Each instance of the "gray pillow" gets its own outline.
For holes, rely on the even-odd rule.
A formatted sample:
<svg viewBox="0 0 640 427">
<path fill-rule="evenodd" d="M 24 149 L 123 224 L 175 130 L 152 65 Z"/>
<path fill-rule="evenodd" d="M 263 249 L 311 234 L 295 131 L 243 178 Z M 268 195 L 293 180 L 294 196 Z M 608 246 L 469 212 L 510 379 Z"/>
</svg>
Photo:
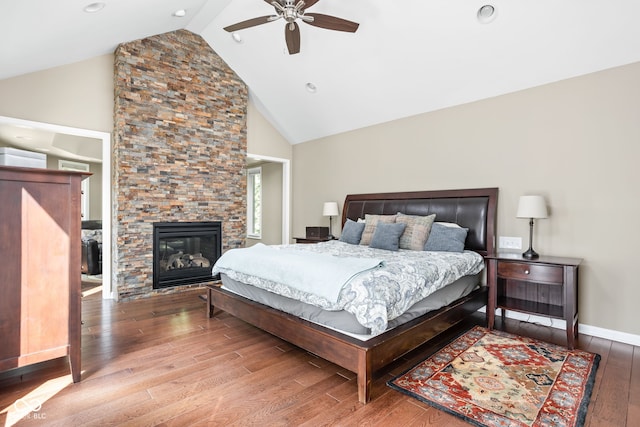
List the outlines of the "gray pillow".
<svg viewBox="0 0 640 427">
<path fill-rule="evenodd" d="M 423 250 L 431 251 L 463 252 L 466 238 L 468 232 L 468 228 L 452 227 L 441 225 L 436 222 L 432 226 L 428 239 Z"/>
<path fill-rule="evenodd" d="M 346 223 L 345 223 L 339 240 L 346 243 L 357 245 L 360 243 L 361 237 L 365 227 L 365 223 L 363 221 L 362 223 L 356 222 L 348 218 Z"/>
<path fill-rule="evenodd" d="M 388 223 L 378 222 L 369 246 L 373 248 L 395 251 L 399 250 L 399 240 L 407 224 L 401 223 Z"/>
</svg>

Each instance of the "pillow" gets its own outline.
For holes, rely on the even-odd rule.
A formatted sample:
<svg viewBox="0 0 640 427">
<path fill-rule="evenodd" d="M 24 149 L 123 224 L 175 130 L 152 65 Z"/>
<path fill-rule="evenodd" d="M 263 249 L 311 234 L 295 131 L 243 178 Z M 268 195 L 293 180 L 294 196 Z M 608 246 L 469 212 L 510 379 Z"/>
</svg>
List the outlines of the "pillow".
<svg viewBox="0 0 640 427">
<path fill-rule="evenodd" d="M 396 215 L 377 215 L 365 214 L 365 227 L 361 238 L 360 245 L 369 245 L 373 236 L 375 230 L 378 223 L 395 223 L 396 219 Z"/>
<path fill-rule="evenodd" d="M 463 251 L 466 238 L 468 232 L 468 228 L 447 226 L 436 222 L 432 225 L 431 232 L 425 245 L 423 250 L 430 251 L 436 251 L 459 252 Z"/>
<path fill-rule="evenodd" d="M 403 223 L 407 225 L 404 232 L 400 238 L 399 247 L 403 249 L 417 250 L 422 251 L 429 236 L 433 222 L 434 222 L 436 215 L 434 214 L 426 216 L 406 215 L 401 213 L 397 213 L 396 223 Z"/>
<path fill-rule="evenodd" d="M 370 247 L 380 249 L 384 249 L 393 251 L 397 251 L 399 248 L 400 237 L 403 233 L 406 226 L 404 223 L 388 223 L 380 222 L 376 227 L 371 240 Z"/>
<path fill-rule="evenodd" d="M 439 224 L 443 226 L 457 228 L 462 228 L 459 224 L 450 222 L 436 222 Z"/>
<path fill-rule="evenodd" d="M 362 234 L 365 227 L 365 223 L 356 222 L 348 218 L 346 223 L 345 223 L 339 240 L 343 242 L 355 245 L 359 244 L 361 239 Z"/>
</svg>

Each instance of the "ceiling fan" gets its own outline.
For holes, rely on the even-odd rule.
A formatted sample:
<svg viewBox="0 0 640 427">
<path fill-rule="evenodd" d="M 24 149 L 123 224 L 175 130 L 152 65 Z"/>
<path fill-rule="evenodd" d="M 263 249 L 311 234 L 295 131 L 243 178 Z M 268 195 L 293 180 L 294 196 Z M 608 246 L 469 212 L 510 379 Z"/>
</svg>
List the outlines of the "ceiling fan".
<svg viewBox="0 0 640 427">
<path fill-rule="evenodd" d="M 315 4 L 320 0 L 299 0 L 296 4 L 295 0 L 263 0 L 275 8 L 276 15 L 263 16 L 236 23 L 223 29 L 229 32 L 233 32 L 255 26 L 275 21 L 282 18 L 286 21 L 285 28 L 285 38 L 289 54 L 295 54 L 300 52 L 300 32 L 299 27 L 296 21 L 299 19 L 307 24 L 326 29 L 348 32 L 355 32 L 358 28 L 360 24 L 337 17 L 315 13 L 305 13 L 307 9 Z"/>
</svg>

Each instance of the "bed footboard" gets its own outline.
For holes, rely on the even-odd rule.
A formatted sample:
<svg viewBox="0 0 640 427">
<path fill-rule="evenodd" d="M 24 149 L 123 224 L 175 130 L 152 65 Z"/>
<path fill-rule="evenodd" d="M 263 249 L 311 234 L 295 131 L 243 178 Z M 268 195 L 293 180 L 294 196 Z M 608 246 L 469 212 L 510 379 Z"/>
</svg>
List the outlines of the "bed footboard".
<svg viewBox="0 0 640 427">
<path fill-rule="evenodd" d="M 415 319 L 408 323 L 386 332 L 367 341 L 361 341 L 333 330 L 310 322 L 250 300 L 210 284 L 207 288 L 207 317 L 213 317 L 215 308 L 225 311 L 234 316 L 303 349 L 357 374 L 358 398 L 361 403 L 370 402 L 372 377 L 375 372 L 412 350 L 432 339 L 486 304 L 487 298 L 486 288 L 481 288 L 445 307 Z"/>
</svg>

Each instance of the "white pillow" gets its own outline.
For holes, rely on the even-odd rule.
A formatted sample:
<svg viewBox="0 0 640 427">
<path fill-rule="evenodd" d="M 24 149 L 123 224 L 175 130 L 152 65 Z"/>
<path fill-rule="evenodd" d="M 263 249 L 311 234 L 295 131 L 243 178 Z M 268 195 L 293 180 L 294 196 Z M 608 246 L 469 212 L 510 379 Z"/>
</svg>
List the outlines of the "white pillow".
<svg viewBox="0 0 640 427">
<path fill-rule="evenodd" d="M 447 222 L 435 222 L 443 226 L 455 228 L 462 228 L 461 226 L 455 223 Z"/>
</svg>

